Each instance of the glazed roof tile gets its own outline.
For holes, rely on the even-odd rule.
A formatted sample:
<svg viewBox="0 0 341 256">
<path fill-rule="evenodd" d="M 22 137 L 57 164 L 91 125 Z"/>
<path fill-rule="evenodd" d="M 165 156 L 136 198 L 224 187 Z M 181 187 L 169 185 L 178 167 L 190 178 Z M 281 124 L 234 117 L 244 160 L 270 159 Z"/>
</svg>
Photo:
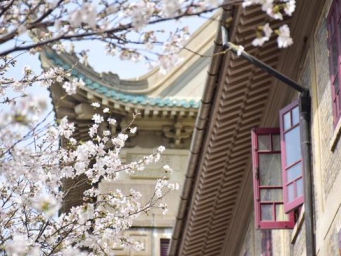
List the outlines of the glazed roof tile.
<svg viewBox="0 0 341 256">
<path fill-rule="evenodd" d="M 104 97 L 125 103 L 129 103 L 134 104 L 156 106 L 161 107 L 172 107 L 190 109 L 188 108 L 198 109 L 200 105 L 200 100 L 192 99 L 184 99 L 165 97 L 167 98 L 155 97 L 150 97 L 146 95 L 140 94 L 132 94 L 120 92 L 114 89 L 96 82 L 89 77 L 74 68 L 71 71 L 71 77 L 81 79 L 84 81 L 86 88 L 87 88 L 103 96 Z M 46 57 L 50 60 L 53 65 L 61 67 L 65 70 L 70 70 L 71 66 L 63 61 L 54 51 L 46 51 L 45 53 Z"/>
</svg>

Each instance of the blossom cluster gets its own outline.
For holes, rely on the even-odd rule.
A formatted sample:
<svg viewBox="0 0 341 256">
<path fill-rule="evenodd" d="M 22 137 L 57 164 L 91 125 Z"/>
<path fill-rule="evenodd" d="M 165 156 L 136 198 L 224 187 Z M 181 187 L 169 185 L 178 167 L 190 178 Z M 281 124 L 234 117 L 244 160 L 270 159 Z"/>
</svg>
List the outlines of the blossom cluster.
<svg viewBox="0 0 341 256">
<path fill-rule="evenodd" d="M 81 0 L 69 1 L 27 0 L 21 1 L 15 0 L 13 1 L 1 1 L 0 7 L 3 11 L 0 17 L 0 43 L 22 41 L 21 36 L 26 33 L 32 38 L 32 43 L 26 39 L 22 44 L 9 44 L 9 49 L 0 51 L 0 61 L 5 63 L 0 65 L 0 94 L 4 95 L 6 88 L 10 85 L 16 91 L 20 93 L 33 83 L 39 81 L 44 86 L 50 86 L 53 78 L 64 81 L 65 74 L 52 74 L 58 70 L 52 70 L 40 75 L 33 72 L 28 68 L 20 81 L 6 76 L 1 77 L 11 65 L 15 65 L 16 60 L 7 54 L 27 49 L 32 55 L 42 50 L 44 45 L 51 47 L 59 53 L 65 52 L 65 41 L 71 41 L 84 39 L 104 42 L 106 54 L 119 56 L 121 60 L 138 61 L 145 60 L 148 67 L 160 66 L 160 70 L 163 74 L 182 60 L 178 57 L 179 51 L 185 46 L 190 33 L 186 27 L 178 27 L 180 24 L 166 30 L 160 29 L 151 29 L 148 25 L 172 19 L 178 20 L 183 17 L 190 16 L 199 16 L 203 13 L 214 10 L 225 4 L 231 5 L 231 3 L 220 0 L 171 0 L 153 1 L 149 0 L 125 1 L 104 0 L 100 1 L 85 1 Z M 296 0 L 243 0 L 241 5 L 245 8 L 252 5 L 260 5 L 262 10 L 273 19 L 282 20 L 284 15 L 291 16 L 296 6 Z M 251 43 L 255 46 L 261 46 L 272 36 L 273 32 L 268 22 L 256 30 L 256 39 Z M 274 31 L 278 35 L 277 39 L 279 48 L 289 47 L 293 43 L 288 25 L 284 25 Z M 74 93 L 76 81 L 66 81 L 64 86 L 69 93 Z M 79 55 L 87 65 L 87 51 L 76 52 L 72 43 L 70 51 Z M 77 81 L 78 85 L 82 85 L 82 81 Z"/>
<path fill-rule="evenodd" d="M 148 212 L 153 208 L 159 208 L 164 212 L 167 207 L 164 201 L 164 196 L 171 191 L 178 189 L 178 185 L 167 180 L 165 174 L 171 172 L 170 166 L 164 166 L 165 178 L 156 181 L 155 191 L 147 203 L 141 203 L 142 194 L 132 188 L 128 194 L 114 188 L 103 192 L 95 185 L 101 180 L 116 182 L 121 172 L 131 173 L 143 171 L 148 164 L 158 162 L 165 148 L 161 146 L 149 155 L 131 163 L 122 163 L 120 159 L 120 152 L 126 142 L 129 133 L 135 133 L 137 128 L 130 125 L 119 134 L 112 135 L 110 130 L 93 129 L 105 121 L 112 127 L 116 123 L 113 117 L 105 118 L 98 113 L 93 116 L 94 123 L 89 132 L 91 139 L 85 142 L 76 141 L 74 134 L 76 126 L 65 117 L 56 125 L 29 121 L 25 122 L 17 117 L 24 116 L 39 115 L 47 105 L 29 100 L 24 99 L 13 106 L 10 112 L 0 114 L 1 121 L 0 128 L 0 235 L 0 252 L 5 255 L 114 255 L 114 250 L 121 246 L 125 246 L 135 250 L 141 250 L 144 245 L 125 237 L 124 231 L 132 226 L 134 220 L 139 214 Z M 85 182 L 91 187 L 83 192 L 83 204 L 73 207 L 68 211 L 63 210 L 63 202 L 72 191 Z M 30 131 L 25 135 L 19 131 L 21 127 Z M 33 144 L 23 145 L 22 142 L 31 140 Z M 101 107 L 98 102 L 92 105 L 97 108 Z M 63 147 L 58 147 L 59 141 L 63 141 Z M 110 113 L 110 109 L 104 108 L 103 112 Z M 40 106 L 39 112 L 35 106 Z"/>
<path fill-rule="evenodd" d="M 76 94 L 77 90 L 77 88 L 80 88 L 85 86 L 85 84 L 82 79 L 79 79 L 79 80 L 76 78 L 70 82 L 68 81 L 64 82 L 63 86 L 62 86 L 65 90 L 67 94 L 72 95 L 72 94 Z"/>
<path fill-rule="evenodd" d="M 224 4 L 222 0 L 200 0 L 190 1 L 180 0 L 150 1 L 142 0 L 133 2 L 129 1 L 120 2 L 107 0 L 97 3 L 90 1 L 82 1 L 78 0 L 73 3 L 66 1 L 45 1 L 27 0 L 23 1 L 5 1 L 1 4 L 7 10 L 0 18 L 0 38 L 13 39 L 28 31 L 40 39 L 40 44 L 53 42 L 52 47 L 58 52 L 64 52 L 64 45 L 58 40 L 73 38 L 73 36 L 82 37 L 89 37 L 93 40 L 104 41 L 107 54 L 114 55 L 118 54 L 122 60 L 140 61 L 146 58 L 148 66 L 153 67 L 160 64 L 160 71 L 164 73 L 182 60 L 176 56 L 186 43 L 189 33 L 178 33 L 178 31 L 185 31 L 186 27 L 170 33 L 167 40 L 156 54 L 158 58 L 151 60 L 137 48 L 131 47 L 134 43 L 143 44 L 148 51 L 155 49 L 154 45 L 159 45 L 164 37 L 164 31 L 147 29 L 147 25 L 156 23 L 160 20 L 164 20 L 183 17 L 189 15 L 197 15 L 214 9 Z M 243 8 L 252 5 L 260 5 L 262 10 L 273 19 L 282 20 L 284 14 L 291 16 L 296 7 L 296 0 L 243 0 Z M 274 32 L 278 35 L 277 39 L 279 48 L 283 48 L 289 46 L 293 43 L 288 26 L 284 24 Z M 268 23 L 257 30 L 256 37 L 252 44 L 256 46 L 262 46 L 271 36 L 273 32 Z M 32 43 L 31 47 L 24 47 L 33 53 L 41 49 Z M 37 35 L 34 28 L 46 26 L 48 31 L 42 30 Z M 129 36 L 134 30 L 140 34 L 138 40 Z M 21 90 L 25 83 L 15 83 L 13 86 Z M 64 85 L 72 90 L 72 83 Z M 28 8 L 37 12 L 35 13 L 27 12 Z M 20 47 L 15 47 L 11 50 L 19 51 Z M 30 20 L 34 16 L 33 22 L 27 23 L 26 20 Z M 5 52 L 0 52 L 0 56 L 6 56 Z M 107 40 L 102 35 L 106 35 L 111 40 Z M 86 59 L 86 52 L 81 56 Z"/>
<path fill-rule="evenodd" d="M 16 0 L 12 1 L 1 1 L 0 7 L 3 11 L 0 17 L 0 43 L 7 42 L 14 39 L 23 40 L 19 37 L 28 32 L 34 40 L 21 45 L 13 44 L 8 50 L 0 50 L 0 56 L 6 56 L 10 53 L 28 49 L 32 54 L 42 50 L 41 46 L 48 45 L 59 53 L 65 52 L 64 40 L 68 40 L 85 38 L 104 42 L 108 51 L 112 55 L 117 53 L 124 60 L 140 61 L 142 59 L 140 48 L 133 47 L 134 44 L 143 45 L 147 51 L 160 43 L 167 36 L 165 31 L 148 29 L 146 25 L 177 18 L 196 15 L 216 9 L 223 4 L 223 0 L 196 0 L 192 1 L 180 0 L 154 1 L 147 0 L 129 1 L 116 1 L 112 0 L 92 1 L 77 0 L 73 1 L 27 0 L 21 1 Z M 168 42 L 173 48 L 178 47 L 177 52 L 182 48 L 178 41 L 185 41 L 188 36 L 186 33 L 177 33 L 171 30 Z M 158 56 L 153 62 L 173 62 L 175 57 L 169 57 L 169 50 L 163 51 L 167 46 L 154 53 Z M 139 36 L 130 36 L 137 32 Z M 158 57 L 164 55 L 168 55 L 162 59 Z M 86 60 L 86 51 L 83 56 Z"/>
<path fill-rule="evenodd" d="M 42 87 L 46 88 L 50 87 L 53 82 L 62 82 L 67 79 L 70 75 L 68 70 L 65 71 L 62 67 L 53 67 L 43 72 L 37 74 L 31 67 L 27 65 L 22 68 L 22 74 L 20 79 L 15 79 L 12 77 L 5 76 L 10 70 L 10 69 L 15 66 L 17 61 L 17 57 L 13 57 L 9 55 L 4 56 L 0 56 L 0 96 L 3 96 L 7 94 L 7 90 L 10 89 L 17 93 L 25 94 L 27 88 L 32 85 L 37 83 Z M 7 104 L 10 100 L 6 102 Z"/>
<path fill-rule="evenodd" d="M 261 9 L 265 12 L 272 18 L 276 20 L 283 20 L 283 13 L 289 16 L 291 16 L 295 10 L 296 6 L 296 0 L 280 0 L 279 2 L 274 0 L 243 0 L 243 7 L 247 7 L 253 5 L 261 5 Z M 290 30 L 287 24 L 285 24 L 280 26 L 278 30 L 275 31 L 278 36 L 277 41 L 279 48 L 285 48 L 293 44 L 293 41 L 290 35 Z M 270 39 L 271 35 L 272 35 L 273 31 L 270 27 L 269 22 L 260 27 L 256 34 L 256 38 L 253 40 L 252 45 L 256 46 L 260 46 Z"/>
</svg>

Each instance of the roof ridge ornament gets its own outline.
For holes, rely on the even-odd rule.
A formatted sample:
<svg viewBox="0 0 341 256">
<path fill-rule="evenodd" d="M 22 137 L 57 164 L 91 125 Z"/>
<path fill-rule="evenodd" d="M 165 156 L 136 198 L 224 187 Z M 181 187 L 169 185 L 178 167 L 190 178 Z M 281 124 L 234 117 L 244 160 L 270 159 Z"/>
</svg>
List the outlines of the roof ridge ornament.
<svg viewBox="0 0 341 256">
<path fill-rule="evenodd" d="M 107 83 L 112 87 L 116 86 L 115 85 L 119 86 L 120 84 L 120 79 L 118 74 L 117 73 L 113 73 L 110 71 L 108 72 L 101 72 L 100 75 L 101 79 Z"/>
</svg>

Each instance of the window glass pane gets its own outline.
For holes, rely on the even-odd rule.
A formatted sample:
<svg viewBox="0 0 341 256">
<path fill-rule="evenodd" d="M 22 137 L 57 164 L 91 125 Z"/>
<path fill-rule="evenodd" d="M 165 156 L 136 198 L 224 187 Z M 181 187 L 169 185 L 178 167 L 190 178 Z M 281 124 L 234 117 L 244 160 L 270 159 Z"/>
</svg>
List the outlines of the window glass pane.
<svg viewBox="0 0 341 256">
<path fill-rule="evenodd" d="M 261 220 L 266 220 L 270 221 L 273 220 L 272 213 L 272 205 L 270 205 L 262 204 L 261 207 Z"/>
<path fill-rule="evenodd" d="M 280 145 L 280 136 L 278 135 L 273 135 L 272 140 L 273 138 L 273 151 L 279 151 L 281 150 Z"/>
<path fill-rule="evenodd" d="M 262 202 L 266 201 L 271 202 L 282 202 L 283 200 L 282 193 L 282 189 L 261 189 L 260 193 L 261 199 Z"/>
<path fill-rule="evenodd" d="M 336 37 L 333 39 L 332 46 L 332 51 L 331 55 L 332 53 L 333 73 L 334 76 L 335 78 L 338 70 L 338 49 Z"/>
<path fill-rule="evenodd" d="M 283 118 L 284 126 L 284 130 L 286 130 L 290 128 L 291 126 L 291 113 L 289 110 L 289 112 L 285 114 Z"/>
<path fill-rule="evenodd" d="M 288 185 L 287 188 L 288 198 L 288 202 L 290 202 L 294 200 L 295 199 L 294 184 L 293 182 L 292 184 Z"/>
<path fill-rule="evenodd" d="M 296 107 L 292 110 L 292 119 L 293 125 L 295 125 L 299 123 L 299 108 L 298 106 Z"/>
<path fill-rule="evenodd" d="M 284 208 L 283 204 L 276 204 L 276 220 L 279 221 L 287 221 L 289 220 L 288 215 L 284 213 Z"/>
<path fill-rule="evenodd" d="M 260 185 L 262 186 L 266 185 L 271 186 L 282 186 L 281 167 L 281 158 L 280 154 L 259 154 L 259 163 L 260 181 Z"/>
<path fill-rule="evenodd" d="M 288 182 L 290 182 L 299 177 L 302 176 L 302 172 L 301 163 L 299 163 L 286 170 L 287 183 Z"/>
<path fill-rule="evenodd" d="M 259 135 L 258 138 L 258 149 L 261 150 L 266 150 L 270 151 L 271 150 L 270 143 L 271 143 L 270 138 L 271 138 L 270 135 Z"/>
<path fill-rule="evenodd" d="M 300 138 L 300 133 L 299 126 L 296 127 L 284 135 L 285 143 L 286 162 L 286 166 L 289 166 L 301 159 L 301 155 Z"/>
<path fill-rule="evenodd" d="M 302 178 L 298 180 L 297 179 L 296 183 L 297 197 L 303 196 L 303 182 Z"/>
</svg>

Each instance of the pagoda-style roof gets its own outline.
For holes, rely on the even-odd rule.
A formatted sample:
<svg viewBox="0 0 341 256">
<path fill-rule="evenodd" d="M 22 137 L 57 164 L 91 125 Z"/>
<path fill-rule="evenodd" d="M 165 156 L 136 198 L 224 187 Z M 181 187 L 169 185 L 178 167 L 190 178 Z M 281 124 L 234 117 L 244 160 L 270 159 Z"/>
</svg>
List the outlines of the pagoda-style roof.
<svg viewBox="0 0 341 256">
<path fill-rule="evenodd" d="M 49 48 L 44 54 L 46 58 L 50 63 L 51 66 L 57 66 L 61 67 L 65 70 L 71 70 L 71 79 L 73 78 L 82 79 L 85 83 L 85 90 L 99 97 L 105 98 L 109 101 L 114 101 L 123 104 L 129 103 L 133 105 L 137 108 L 145 108 L 145 106 L 152 106 L 168 108 L 181 108 L 190 109 L 188 108 L 196 109 L 200 106 L 198 98 L 189 99 L 191 98 L 171 97 L 152 97 L 144 92 L 148 87 L 148 83 L 147 79 L 133 81 L 133 80 L 121 80 L 118 75 L 111 73 L 106 73 L 102 74 L 95 72 L 92 68 L 79 63 L 81 62 L 75 54 L 58 54 Z"/>
</svg>

